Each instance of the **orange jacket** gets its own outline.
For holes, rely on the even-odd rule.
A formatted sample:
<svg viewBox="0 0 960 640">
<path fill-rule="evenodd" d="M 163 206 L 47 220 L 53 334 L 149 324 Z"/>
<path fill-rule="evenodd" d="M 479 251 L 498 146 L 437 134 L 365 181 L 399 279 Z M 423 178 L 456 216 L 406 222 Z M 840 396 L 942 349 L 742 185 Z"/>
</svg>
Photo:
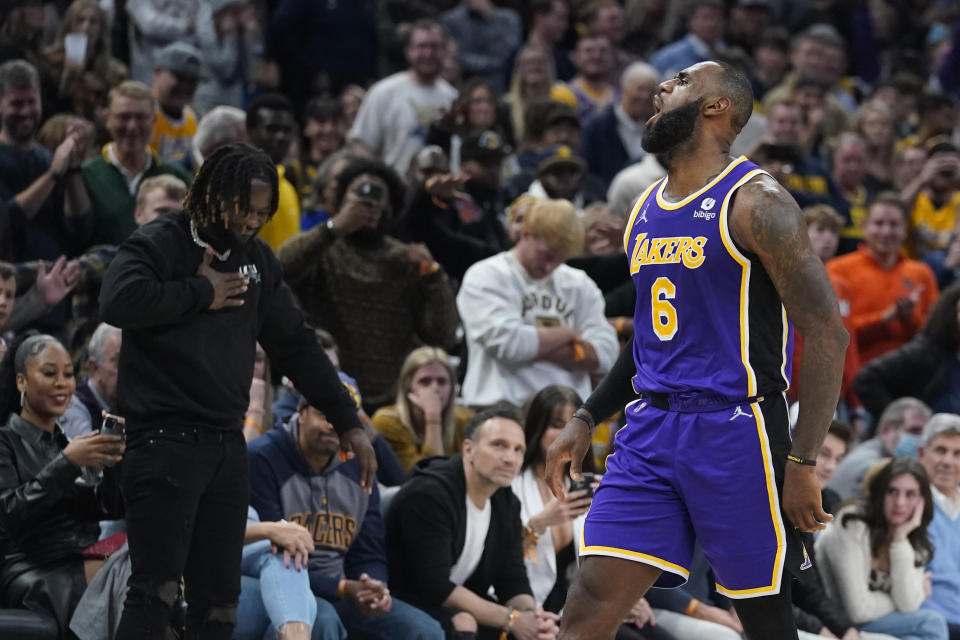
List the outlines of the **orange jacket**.
<svg viewBox="0 0 960 640">
<path fill-rule="evenodd" d="M 828 273 L 837 297 L 843 323 L 850 336 L 850 342 L 845 354 L 840 397 L 851 408 L 857 408 L 862 404 L 857 397 L 853 389 L 853 380 L 860 367 L 860 358 L 856 335 L 856 329 L 851 314 L 851 305 L 850 301 L 851 289 L 848 283 L 842 278 Z M 797 401 L 799 394 L 799 375 L 802 358 L 803 339 L 800 333 L 795 332 L 794 351 L 792 363 L 793 371 L 789 396 L 792 401 Z"/>
<path fill-rule="evenodd" d="M 920 329 L 924 323 L 930 308 L 939 294 L 934 274 L 926 264 L 908 258 L 902 253 L 894 266 L 888 270 L 883 269 L 863 243 L 857 251 L 832 259 L 826 264 L 828 274 L 846 281 L 850 287 L 850 314 L 855 331 L 861 364 L 865 364 L 878 356 L 898 348 L 909 341 Z M 905 319 L 897 318 L 889 322 L 884 322 L 883 313 L 901 297 L 919 289 L 918 299 L 911 315 Z"/>
</svg>

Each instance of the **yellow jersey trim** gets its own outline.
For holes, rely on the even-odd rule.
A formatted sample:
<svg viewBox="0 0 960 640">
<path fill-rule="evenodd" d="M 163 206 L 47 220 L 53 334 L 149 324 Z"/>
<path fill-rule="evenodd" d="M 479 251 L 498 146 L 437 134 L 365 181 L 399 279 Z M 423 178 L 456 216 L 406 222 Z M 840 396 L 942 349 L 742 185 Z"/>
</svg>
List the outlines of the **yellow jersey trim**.
<svg viewBox="0 0 960 640">
<path fill-rule="evenodd" d="M 714 186 L 737 166 L 747 160 L 747 156 L 741 156 L 734 160 L 719 174 L 699 190 L 689 195 L 679 202 L 671 204 L 667 202 L 662 198 L 662 194 L 667 182 L 667 178 L 662 179 L 660 186 L 657 190 L 656 195 L 656 199 L 659 206 L 664 209 L 675 210 L 685 206 Z"/>
<path fill-rule="evenodd" d="M 650 185 L 642 194 L 635 204 L 628 218 L 628 222 L 624 234 L 624 250 L 629 256 L 629 243 L 633 227 L 637 216 L 643 204 L 648 198 L 651 191 L 656 187 L 658 183 L 663 181 L 665 179 L 662 179 Z"/>
<path fill-rule="evenodd" d="M 790 385 L 790 380 L 786 371 L 787 361 L 787 350 L 789 335 L 789 323 L 787 313 L 785 308 L 781 303 L 783 329 L 782 338 L 782 363 L 780 369 L 786 388 L 789 389 Z"/>
<path fill-rule="evenodd" d="M 729 204 L 733 194 L 744 184 L 758 175 L 767 175 L 763 170 L 756 169 L 743 176 L 728 192 L 721 207 L 719 223 L 721 237 L 724 245 L 730 257 L 740 265 L 742 270 L 740 292 L 740 337 L 741 359 L 747 374 L 748 387 L 747 392 L 747 398 L 757 395 L 757 388 L 756 375 L 749 361 L 749 287 L 751 263 L 736 247 L 730 236 L 728 222 Z"/>
<path fill-rule="evenodd" d="M 601 555 L 615 557 L 651 565 L 666 571 L 681 576 L 686 582 L 690 574 L 689 570 L 681 566 L 658 557 L 630 550 L 603 546 L 586 546 L 583 528 L 581 528 L 580 537 L 580 555 Z"/>
</svg>

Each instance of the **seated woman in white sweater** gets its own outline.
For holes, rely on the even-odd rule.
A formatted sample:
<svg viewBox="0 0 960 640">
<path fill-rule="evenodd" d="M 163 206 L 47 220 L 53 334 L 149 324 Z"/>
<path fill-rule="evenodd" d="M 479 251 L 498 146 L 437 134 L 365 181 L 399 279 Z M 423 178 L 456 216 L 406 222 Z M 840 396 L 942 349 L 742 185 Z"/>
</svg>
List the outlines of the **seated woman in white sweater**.
<svg viewBox="0 0 960 640">
<path fill-rule="evenodd" d="M 930 593 L 930 580 L 923 569 L 934 553 L 926 531 L 933 515 L 933 505 L 929 482 L 923 466 L 912 458 L 899 458 L 887 463 L 875 472 L 869 482 L 866 502 L 842 508 L 828 527 L 817 539 L 815 545 L 821 575 L 828 594 L 841 602 L 851 619 L 863 630 L 889 634 L 904 640 L 948 640 L 947 624 L 938 612 L 918 608 Z"/>
<path fill-rule="evenodd" d="M 524 407 L 524 424 L 527 448 L 521 473 L 513 480 L 512 489 L 521 504 L 521 517 L 524 524 L 525 564 L 531 588 L 538 606 L 558 614 L 563 608 L 572 573 L 576 568 L 576 556 L 585 515 L 592 501 L 592 494 L 601 476 L 594 474 L 590 490 L 569 488 L 564 502 L 558 501 L 547 486 L 545 475 L 546 452 L 582 401 L 574 389 L 561 385 L 549 385 L 530 397 Z M 622 625 L 615 640 L 676 640 L 675 636 L 655 622 L 649 603 L 642 598 L 630 613 L 631 623 Z M 592 456 L 587 455 L 582 468 L 585 473 L 594 472 Z"/>
</svg>

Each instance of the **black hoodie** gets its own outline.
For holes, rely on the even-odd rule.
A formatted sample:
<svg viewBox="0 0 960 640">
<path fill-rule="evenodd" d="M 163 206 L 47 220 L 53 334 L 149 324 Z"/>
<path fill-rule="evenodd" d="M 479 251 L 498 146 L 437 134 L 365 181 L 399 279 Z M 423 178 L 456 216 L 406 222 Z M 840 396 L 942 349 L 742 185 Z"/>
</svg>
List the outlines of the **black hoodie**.
<svg viewBox="0 0 960 640">
<path fill-rule="evenodd" d="M 466 503 L 467 497 L 462 457 L 458 454 L 451 457 L 430 457 L 415 464 L 413 475 L 392 501 L 386 520 L 387 551 L 391 591 L 404 601 L 426 609 L 443 605 L 457 584 L 450 581 L 451 570 L 463 551 L 466 533 Z M 532 594 L 523 559 L 523 536 L 519 501 L 508 486 L 496 491 L 490 499 L 492 511 L 489 528 L 480 562 L 463 586 L 484 598 L 490 587 L 494 587 L 498 601 L 503 603 L 519 594 Z"/>
</svg>

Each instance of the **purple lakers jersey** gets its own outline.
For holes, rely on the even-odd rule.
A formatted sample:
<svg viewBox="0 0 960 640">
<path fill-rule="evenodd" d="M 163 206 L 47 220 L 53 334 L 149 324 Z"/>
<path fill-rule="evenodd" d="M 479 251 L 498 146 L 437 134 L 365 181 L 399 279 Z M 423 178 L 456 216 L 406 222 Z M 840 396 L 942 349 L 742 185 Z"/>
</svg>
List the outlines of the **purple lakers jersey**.
<svg viewBox="0 0 960 640">
<path fill-rule="evenodd" d="M 784 308 L 770 278 L 757 257 L 734 243 L 729 230 L 728 219 L 735 191 L 763 171 L 744 157 L 738 158 L 702 189 L 673 204 L 664 199 L 665 177 L 645 191 L 632 210 L 625 232 L 625 247 L 637 295 L 633 344 L 636 375 L 633 381 L 635 390 L 664 393 L 709 392 L 732 398 L 744 398 L 786 390 L 789 384 L 792 331 Z"/>
</svg>

